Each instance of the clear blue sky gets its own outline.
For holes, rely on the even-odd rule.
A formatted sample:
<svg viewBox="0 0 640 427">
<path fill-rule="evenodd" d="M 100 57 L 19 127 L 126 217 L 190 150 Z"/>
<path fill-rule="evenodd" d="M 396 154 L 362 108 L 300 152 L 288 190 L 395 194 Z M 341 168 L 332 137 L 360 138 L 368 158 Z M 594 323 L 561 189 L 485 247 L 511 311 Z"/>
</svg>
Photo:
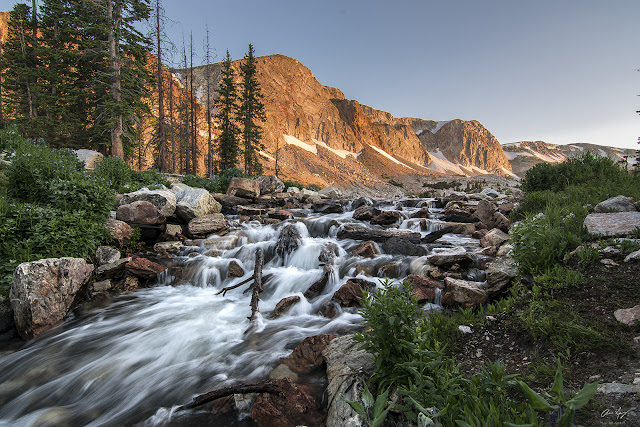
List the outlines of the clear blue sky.
<svg viewBox="0 0 640 427">
<path fill-rule="evenodd" d="M 388 0 L 162 0 L 167 16 L 174 21 L 167 26 L 167 34 L 180 47 L 191 31 L 199 54 L 207 25 L 219 62 L 228 48 L 234 60 L 244 56 L 249 42 L 254 44 L 257 55 L 282 54 L 296 58 L 308 67 L 322 84 L 339 88 L 350 98 L 400 117 L 408 116 L 439 120 L 455 119 L 479 120 L 503 143 L 525 140 L 542 140 L 553 143 L 590 142 L 605 145 L 639 148 L 640 116 L 635 113 L 640 107 L 640 29 L 640 0 Z M 0 0 L 8 11 L 15 1 Z"/>
</svg>

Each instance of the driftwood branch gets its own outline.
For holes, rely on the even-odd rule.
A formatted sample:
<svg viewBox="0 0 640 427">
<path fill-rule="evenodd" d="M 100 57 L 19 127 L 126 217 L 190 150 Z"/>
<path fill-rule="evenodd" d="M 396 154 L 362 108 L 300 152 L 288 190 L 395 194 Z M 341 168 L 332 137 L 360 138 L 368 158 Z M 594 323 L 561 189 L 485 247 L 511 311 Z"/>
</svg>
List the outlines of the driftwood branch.
<svg viewBox="0 0 640 427">
<path fill-rule="evenodd" d="M 238 288 L 239 287 L 249 282 L 254 279 L 254 276 L 252 276 L 237 284 L 223 288 L 222 290 L 216 293 L 216 295 L 223 294 L 223 296 L 225 296 L 227 291 Z"/>
<path fill-rule="evenodd" d="M 266 384 L 259 384 L 241 385 L 223 388 L 208 392 L 204 394 L 195 397 L 189 404 L 183 405 L 177 408 L 178 411 L 195 408 L 218 399 L 235 394 L 260 393 L 264 393 L 281 394 L 280 389 L 276 386 L 267 382 Z"/>
<path fill-rule="evenodd" d="M 256 250 L 256 255 L 254 271 L 254 282 L 252 286 L 251 311 L 252 310 L 250 321 L 252 322 L 255 320 L 256 316 L 259 311 L 258 305 L 259 301 L 259 294 L 262 290 L 262 271 L 264 260 L 264 253 L 261 247 Z"/>
</svg>

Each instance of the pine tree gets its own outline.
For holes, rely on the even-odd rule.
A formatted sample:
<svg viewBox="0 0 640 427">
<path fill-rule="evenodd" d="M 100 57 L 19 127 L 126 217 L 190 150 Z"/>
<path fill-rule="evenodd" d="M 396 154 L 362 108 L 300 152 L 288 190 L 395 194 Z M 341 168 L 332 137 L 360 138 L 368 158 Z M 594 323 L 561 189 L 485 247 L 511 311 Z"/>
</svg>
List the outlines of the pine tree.
<svg viewBox="0 0 640 427">
<path fill-rule="evenodd" d="M 234 79 L 234 72 L 231 66 L 231 59 L 228 49 L 225 58 L 222 64 L 222 77 L 218 88 L 219 96 L 214 105 L 219 109 L 214 117 L 218 120 L 221 132 L 218 139 L 218 170 L 223 171 L 237 166 L 238 146 L 237 138 L 240 132 L 236 122 L 236 116 L 238 109 L 236 89 L 236 85 Z"/>
<path fill-rule="evenodd" d="M 241 101 L 239 111 L 239 118 L 242 125 L 242 136 L 244 163 L 245 174 L 254 175 L 260 175 L 263 170 L 261 163 L 259 162 L 258 151 L 264 149 L 264 145 L 261 143 L 262 133 L 262 127 L 256 122 L 266 120 L 264 104 L 261 101 L 263 97 L 256 76 L 256 62 L 252 44 L 249 44 L 248 54 L 246 54 L 244 63 L 240 66 L 242 82 L 241 85 Z"/>
</svg>

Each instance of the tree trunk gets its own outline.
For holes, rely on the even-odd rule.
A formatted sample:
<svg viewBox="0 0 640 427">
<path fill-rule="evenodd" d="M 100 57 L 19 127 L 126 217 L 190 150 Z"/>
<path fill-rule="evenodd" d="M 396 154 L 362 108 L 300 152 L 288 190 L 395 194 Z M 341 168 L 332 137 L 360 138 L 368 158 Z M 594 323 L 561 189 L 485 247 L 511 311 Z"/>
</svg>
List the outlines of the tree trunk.
<svg viewBox="0 0 640 427">
<path fill-rule="evenodd" d="M 119 111 L 122 97 L 121 92 L 121 82 L 119 50 L 118 35 L 117 30 L 120 24 L 121 14 L 121 5 L 120 0 L 115 0 L 115 9 L 112 0 L 107 0 L 107 14 L 109 21 L 109 31 L 108 35 L 109 51 L 109 56 L 111 63 L 112 71 L 111 93 L 117 110 L 111 114 L 115 115 L 111 124 L 111 154 L 124 159 L 124 153 L 122 137 L 123 131 L 123 119 L 121 111 Z"/>
<path fill-rule="evenodd" d="M 190 117 L 191 125 L 190 134 L 191 146 L 192 174 L 197 177 L 197 144 L 196 119 L 197 121 L 194 90 L 193 67 L 193 43 L 192 32 L 190 38 L 190 65 L 189 69 L 190 79 L 189 97 L 190 101 L 190 111 L 191 115 Z"/>
<path fill-rule="evenodd" d="M 155 10 L 156 14 L 156 31 L 157 53 L 157 70 L 156 68 L 158 91 L 158 159 L 157 163 L 158 169 L 162 172 L 166 172 L 168 168 L 167 149 L 167 136 L 165 123 L 164 104 L 164 87 L 162 71 L 161 23 L 160 16 L 161 11 L 160 0 L 156 0 Z"/>
</svg>

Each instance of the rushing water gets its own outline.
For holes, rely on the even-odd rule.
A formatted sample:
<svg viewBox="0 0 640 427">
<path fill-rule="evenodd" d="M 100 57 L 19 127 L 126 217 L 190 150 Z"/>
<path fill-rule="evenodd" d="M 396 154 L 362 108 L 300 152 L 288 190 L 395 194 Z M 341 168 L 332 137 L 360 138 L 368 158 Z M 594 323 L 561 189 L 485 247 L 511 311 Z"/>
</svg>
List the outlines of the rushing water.
<svg viewBox="0 0 640 427">
<path fill-rule="evenodd" d="M 345 333 L 359 327 L 361 318 L 354 309 L 341 311 L 333 320 L 318 315 L 318 310 L 348 278 L 363 270 L 374 271 L 392 261 L 401 265 L 401 277 L 425 268 L 424 258 L 381 255 L 372 260 L 347 256 L 359 242 L 335 239 L 341 223 L 352 222 L 352 212 L 319 216 L 302 212 L 306 217 L 295 222 L 302 236 L 302 246 L 282 258 L 275 253 L 276 240 L 285 222 L 274 226 L 247 223 L 225 236 L 212 236 L 197 247 L 187 247 L 183 256 L 171 260 L 173 266 L 162 275 L 157 286 L 119 296 L 106 307 L 82 310 L 63 324 L 31 342 L 20 351 L 0 357 L 0 426 L 65 425 L 147 425 L 165 422 L 170 408 L 189 402 L 194 395 L 242 381 L 249 382 L 264 380 L 274 365 L 306 337 L 324 333 Z M 217 293 L 224 287 L 239 283 L 253 274 L 255 249 L 259 247 L 265 251 L 264 282 L 257 327 L 248 332 L 250 311 L 248 284 L 230 291 L 224 296 Z M 332 273 L 322 295 L 309 301 L 302 296 L 306 289 L 324 275 L 319 255 L 330 244 L 336 245 L 337 254 Z M 300 295 L 301 301 L 280 318 L 270 319 L 268 315 L 280 300 L 291 295 Z M 240 278 L 227 278 L 227 267 L 233 259 L 247 272 Z M 416 220 L 407 220 L 399 227 L 425 232 L 438 226 L 434 223 L 425 227 Z M 478 242 L 448 234 L 449 245 L 472 246 Z"/>
</svg>

